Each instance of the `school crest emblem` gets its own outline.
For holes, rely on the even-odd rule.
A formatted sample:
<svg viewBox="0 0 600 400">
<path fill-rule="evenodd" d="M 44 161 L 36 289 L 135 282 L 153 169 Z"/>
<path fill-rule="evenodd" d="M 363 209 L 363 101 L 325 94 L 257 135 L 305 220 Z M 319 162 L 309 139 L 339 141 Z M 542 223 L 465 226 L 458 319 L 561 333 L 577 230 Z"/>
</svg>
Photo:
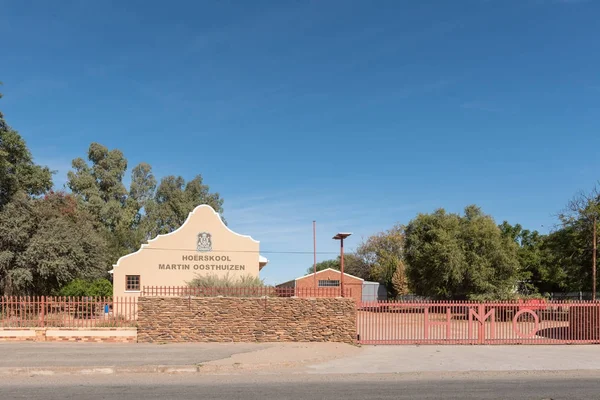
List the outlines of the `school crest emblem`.
<svg viewBox="0 0 600 400">
<path fill-rule="evenodd" d="M 197 241 L 197 251 L 201 252 L 205 252 L 213 250 L 212 249 L 212 241 L 211 234 L 206 232 L 202 232 L 198 234 Z"/>
</svg>

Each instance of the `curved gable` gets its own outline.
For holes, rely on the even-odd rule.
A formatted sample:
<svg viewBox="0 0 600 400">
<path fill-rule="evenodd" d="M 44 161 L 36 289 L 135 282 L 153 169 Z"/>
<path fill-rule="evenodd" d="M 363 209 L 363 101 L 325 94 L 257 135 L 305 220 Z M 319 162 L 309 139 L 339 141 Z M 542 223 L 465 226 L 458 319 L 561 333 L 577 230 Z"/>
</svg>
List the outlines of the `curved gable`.
<svg viewBox="0 0 600 400">
<path fill-rule="evenodd" d="M 259 255 L 259 242 L 250 236 L 236 233 L 224 224 L 219 214 L 209 205 L 200 205 L 190 212 L 185 222 L 177 229 L 167 234 L 157 236 L 141 246 L 136 252 L 121 257 L 113 267 L 113 287 L 115 296 L 130 295 L 139 295 L 139 288 L 158 286 L 185 286 L 196 277 L 209 275 L 226 276 L 233 280 L 238 279 L 242 276 L 251 276 L 258 277 L 259 271 L 269 261 Z M 140 281 L 136 291 L 128 289 L 127 276 L 135 276 L 135 282 Z"/>
<path fill-rule="evenodd" d="M 190 232 L 207 232 L 217 228 L 218 232 L 232 235 L 241 239 L 248 240 L 259 245 L 260 242 L 247 235 L 243 235 L 233 231 L 223 222 L 220 215 L 211 206 L 203 204 L 198 206 L 188 214 L 188 216 L 184 223 L 177 229 L 169 233 L 159 235 L 145 243 L 141 245 L 140 249 L 133 253 L 121 257 L 113 267 L 118 267 L 122 260 L 137 255 L 147 248 L 156 249 L 188 250 L 195 251 L 197 243 L 197 234 L 193 241 L 190 239 Z M 214 247 L 215 251 L 229 251 L 228 246 L 221 246 L 221 248 Z M 184 244 L 184 246 L 178 246 L 180 244 Z"/>
</svg>

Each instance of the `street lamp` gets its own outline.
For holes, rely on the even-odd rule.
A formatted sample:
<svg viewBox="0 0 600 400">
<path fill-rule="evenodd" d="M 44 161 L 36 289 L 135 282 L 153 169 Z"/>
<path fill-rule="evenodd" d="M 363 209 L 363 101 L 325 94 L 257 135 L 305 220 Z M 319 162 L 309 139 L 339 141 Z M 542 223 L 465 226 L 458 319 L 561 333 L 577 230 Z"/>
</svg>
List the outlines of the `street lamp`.
<svg viewBox="0 0 600 400">
<path fill-rule="evenodd" d="M 344 247 L 343 243 L 345 238 L 349 237 L 352 233 L 345 233 L 341 232 L 336 234 L 333 238 L 335 240 L 340 240 L 340 270 L 341 274 L 340 285 L 341 297 L 344 297 Z"/>
</svg>

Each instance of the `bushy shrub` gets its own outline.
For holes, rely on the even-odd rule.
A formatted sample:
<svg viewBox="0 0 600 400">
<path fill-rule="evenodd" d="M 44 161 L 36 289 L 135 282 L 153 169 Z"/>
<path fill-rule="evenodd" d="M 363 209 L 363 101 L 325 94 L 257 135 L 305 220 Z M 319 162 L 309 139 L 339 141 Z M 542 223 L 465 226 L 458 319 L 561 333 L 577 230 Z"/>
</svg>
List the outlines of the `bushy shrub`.
<svg viewBox="0 0 600 400">
<path fill-rule="evenodd" d="M 229 274 L 224 276 L 220 276 L 213 274 L 208 275 L 199 275 L 194 279 L 188 283 L 188 286 L 194 288 L 256 288 L 265 286 L 264 281 L 258 277 L 247 275 L 242 276 L 237 279 L 230 277 Z"/>
<path fill-rule="evenodd" d="M 86 296 L 89 288 L 89 282 L 81 279 L 75 279 L 61 289 L 59 293 L 60 296 L 73 297 L 81 297 Z"/>
<path fill-rule="evenodd" d="M 92 281 L 92 282 L 80 279 L 75 279 L 61 289 L 59 293 L 60 296 L 73 297 L 111 297 L 113 293 L 113 288 L 111 282 L 106 279 L 99 279 Z"/>
<path fill-rule="evenodd" d="M 106 279 L 97 279 L 90 284 L 87 296 L 102 297 L 112 297 L 113 293 L 113 287 L 110 281 Z"/>
<path fill-rule="evenodd" d="M 228 275 L 223 276 L 211 275 L 198 275 L 195 279 L 188 283 L 190 294 L 196 296 L 206 296 L 211 297 L 215 296 L 238 297 L 260 297 L 265 295 L 269 290 L 265 288 L 265 284 L 260 278 L 248 275 L 237 278 L 232 278 Z"/>
</svg>

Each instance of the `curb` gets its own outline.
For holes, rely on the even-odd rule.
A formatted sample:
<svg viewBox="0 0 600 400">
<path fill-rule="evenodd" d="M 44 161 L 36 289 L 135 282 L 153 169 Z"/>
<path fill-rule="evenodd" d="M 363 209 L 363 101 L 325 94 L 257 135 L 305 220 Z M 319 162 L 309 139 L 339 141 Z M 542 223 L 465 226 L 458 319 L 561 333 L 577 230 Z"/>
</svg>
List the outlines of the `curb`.
<svg viewBox="0 0 600 400">
<path fill-rule="evenodd" d="M 226 374 L 241 374 L 249 372 L 255 373 L 258 367 L 261 372 L 270 371 L 275 371 L 290 367 L 290 363 L 260 364 L 248 364 L 244 365 L 237 363 L 229 365 L 215 365 L 199 363 L 200 364 L 172 365 L 152 365 L 130 366 L 90 366 L 68 367 L 0 367 L 0 378 L 3 376 L 43 376 L 66 375 L 106 375 L 129 374 L 213 374 L 221 375 Z"/>
<path fill-rule="evenodd" d="M 190 373 L 196 373 L 203 372 L 207 369 L 200 365 L 148 365 L 144 366 L 125 366 L 121 367 L 111 366 L 83 367 L 36 367 L 0 368 L 0 376 L 14 375 L 29 376 L 42 376 L 65 375 L 101 375 L 124 374 L 147 374 L 156 373 L 167 374 Z"/>
<path fill-rule="evenodd" d="M 243 372 L 247 372 L 244 367 L 200 365 L 161 365 L 127 366 L 67 367 L 0 367 L 0 378 L 12 376 L 35 377 L 68 375 L 73 376 L 89 376 L 131 374 L 164 374 L 168 375 L 183 374 L 216 375 L 235 375 L 244 376 Z M 465 377 L 476 375 L 481 377 L 496 378 L 503 376 L 517 378 L 524 375 L 542 376 L 556 376 L 573 375 L 578 376 L 585 374 L 596 376 L 600 376 L 600 368 L 598 369 L 566 370 L 489 370 L 449 371 L 423 371 L 401 372 L 382 372 L 383 375 L 403 376 L 408 378 L 423 379 L 429 379 L 433 378 L 440 379 Z M 324 375 L 359 375 L 368 376 L 378 373 L 354 373 L 329 373 Z M 308 372 L 305 376 L 317 376 L 321 373 Z M 270 371 L 267 375 L 277 375 L 277 371 Z M 260 374 L 265 374 L 264 369 Z"/>
</svg>

